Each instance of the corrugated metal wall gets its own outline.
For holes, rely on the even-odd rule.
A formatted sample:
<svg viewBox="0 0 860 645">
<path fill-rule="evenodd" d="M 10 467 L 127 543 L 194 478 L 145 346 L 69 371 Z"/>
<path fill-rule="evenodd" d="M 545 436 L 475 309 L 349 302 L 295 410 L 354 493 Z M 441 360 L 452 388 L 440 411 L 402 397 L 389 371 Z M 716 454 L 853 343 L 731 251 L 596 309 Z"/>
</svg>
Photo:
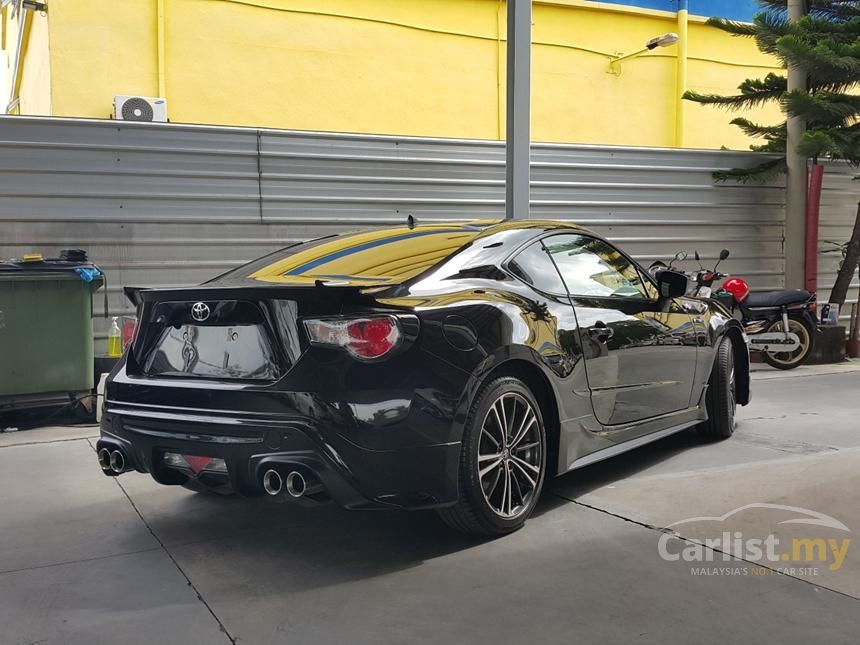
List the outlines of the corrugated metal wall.
<svg viewBox="0 0 860 645">
<path fill-rule="evenodd" d="M 16 257 L 33 249 L 52 255 L 62 248 L 84 248 L 107 271 L 112 314 L 130 311 L 119 290 L 123 285 L 154 286 L 192 284 L 292 241 L 350 229 L 402 222 L 409 213 L 424 221 L 500 217 L 504 210 L 504 147 L 500 142 L 432 139 L 98 121 L 8 117 L 0 120 L 0 257 Z M 723 266 L 732 273 L 745 276 L 759 291 L 783 286 L 783 191 L 777 186 L 713 184 L 712 170 L 756 163 L 762 158 L 751 153 L 569 145 L 536 144 L 533 148 L 532 218 L 569 218 L 607 235 L 644 262 L 698 248 L 708 264 L 725 245 L 733 255 Z"/>
<path fill-rule="evenodd" d="M 860 181 L 852 181 L 860 171 L 843 163 L 831 163 L 825 168 L 824 187 L 822 195 L 819 232 L 821 253 L 819 255 L 819 289 L 818 294 L 819 302 L 826 302 L 836 277 L 841 259 L 841 254 L 837 252 L 823 252 L 829 249 L 834 249 L 834 245 L 827 242 L 844 243 L 849 239 L 852 232 L 860 197 Z M 850 303 L 857 301 L 860 284 L 856 273 L 845 306 L 840 314 L 844 324 L 848 324 L 850 313 Z"/>
</svg>

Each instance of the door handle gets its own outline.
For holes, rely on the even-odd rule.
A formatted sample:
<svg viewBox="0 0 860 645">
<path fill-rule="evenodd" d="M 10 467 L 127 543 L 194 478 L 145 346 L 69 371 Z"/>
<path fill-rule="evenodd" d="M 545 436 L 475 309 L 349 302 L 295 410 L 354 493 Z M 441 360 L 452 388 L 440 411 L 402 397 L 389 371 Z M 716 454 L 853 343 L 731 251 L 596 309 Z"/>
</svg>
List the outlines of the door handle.
<svg viewBox="0 0 860 645">
<path fill-rule="evenodd" d="M 588 335 L 600 342 L 607 342 L 614 334 L 614 330 L 609 327 L 602 321 L 597 321 L 594 326 L 588 329 Z"/>
</svg>

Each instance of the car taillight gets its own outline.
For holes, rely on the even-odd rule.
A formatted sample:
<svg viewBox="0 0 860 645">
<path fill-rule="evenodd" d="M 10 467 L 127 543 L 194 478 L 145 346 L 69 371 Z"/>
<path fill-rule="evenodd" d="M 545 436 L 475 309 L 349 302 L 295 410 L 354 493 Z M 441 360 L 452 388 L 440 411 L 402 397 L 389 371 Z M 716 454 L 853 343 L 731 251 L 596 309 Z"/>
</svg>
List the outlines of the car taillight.
<svg viewBox="0 0 860 645">
<path fill-rule="evenodd" d="M 124 352 L 133 342 L 137 329 L 138 321 L 137 317 L 122 316 L 122 323 L 121 328 L 122 348 Z"/>
<path fill-rule="evenodd" d="M 396 347 L 402 335 L 395 317 L 389 316 L 347 319 L 327 319 L 305 320 L 304 324 L 311 342 L 317 344 L 343 347 L 352 355 L 361 359 L 374 359 L 382 357 Z"/>
</svg>

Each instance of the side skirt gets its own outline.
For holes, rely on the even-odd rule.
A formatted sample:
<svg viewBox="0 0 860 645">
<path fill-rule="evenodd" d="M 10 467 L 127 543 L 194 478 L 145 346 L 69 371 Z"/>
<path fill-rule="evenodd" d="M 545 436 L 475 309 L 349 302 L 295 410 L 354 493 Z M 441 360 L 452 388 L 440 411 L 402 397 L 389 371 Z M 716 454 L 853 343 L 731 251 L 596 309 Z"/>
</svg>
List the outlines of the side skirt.
<svg viewBox="0 0 860 645">
<path fill-rule="evenodd" d="M 696 420 L 687 421 L 676 426 L 644 435 L 588 454 L 581 457 L 574 462 L 565 473 L 618 455 L 680 432 L 701 423 L 701 419 L 694 419 Z"/>
</svg>

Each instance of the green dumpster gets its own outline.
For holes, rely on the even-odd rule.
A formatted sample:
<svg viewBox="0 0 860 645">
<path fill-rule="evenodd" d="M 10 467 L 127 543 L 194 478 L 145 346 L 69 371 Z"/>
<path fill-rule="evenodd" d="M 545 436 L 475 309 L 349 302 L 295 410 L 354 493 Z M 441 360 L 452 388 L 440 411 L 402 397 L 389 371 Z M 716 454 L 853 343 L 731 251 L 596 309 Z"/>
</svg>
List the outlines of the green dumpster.
<svg viewBox="0 0 860 645">
<path fill-rule="evenodd" d="M 89 393 L 93 387 L 93 294 L 102 284 L 101 271 L 89 264 L 49 261 L 0 263 L 0 410 L 66 403 L 72 398 Z"/>
</svg>

